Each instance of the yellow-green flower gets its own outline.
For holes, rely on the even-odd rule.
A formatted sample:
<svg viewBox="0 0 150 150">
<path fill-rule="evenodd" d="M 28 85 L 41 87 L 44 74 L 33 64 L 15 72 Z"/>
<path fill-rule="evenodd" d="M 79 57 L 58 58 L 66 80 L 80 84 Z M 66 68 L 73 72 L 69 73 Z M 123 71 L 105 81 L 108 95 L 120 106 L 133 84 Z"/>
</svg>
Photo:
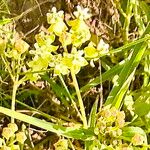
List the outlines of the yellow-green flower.
<svg viewBox="0 0 150 150">
<path fill-rule="evenodd" d="M 17 40 L 16 41 L 14 47 L 14 48 L 19 54 L 23 54 L 25 52 L 29 49 L 29 45 L 24 41 L 21 39 Z"/>
<path fill-rule="evenodd" d="M 51 13 L 47 13 L 47 22 L 50 24 L 54 24 L 59 21 L 64 19 L 64 12 L 62 11 L 58 11 L 58 13 L 56 7 L 54 7 L 53 6 L 52 11 Z"/>
<path fill-rule="evenodd" d="M 89 40 L 91 36 L 89 28 L 84 21 L 85 20 L 76 19 L 72 21 L 68 21 L 68 25 L 71 26 L 71 30 L 69 31 L 72 35 L 72 43 L 75 47 L 79 47 L 80 46 L 84 43 Z"/>
<path fill-rule="evenodd" d="M 3 127 L 2 136 L 8 140 L 9 140 L 10 137 L 14 136 L 14 132 L 11 128 L 7 127 L 5 127 L 4 129 Z"/>
<path fill-rule="evenodd" d="M 84 48 L 85 58 L 89 59 L 93 59 L 98 57 L 99 54 L 97 50 L 94 46 L 94 43 L 90 42 L 88 46 Z"/>
<path fill-rule="evenodd" d="M 57 36 L 61 36 L 63 33 L 64 32 L 68 29 L 66 25 L 63 20 L 61 20 L 53 24 L 51 24 L 51 25 L 48 29 L 49 32 L 54 32 Z"/>
<path fill-rule="evenodd" d="M 68 53 L 64 52 L 63 55 L 62 63 L 65 65 L 71 70 L 73 69 L 74 73 L 77 74 L 80 70 L 82 66 L 86 66 L 88 63 L 86 60 L 83 56 L 84 52 L 82 50 L 78 50 L 78 52 L 76 48 L 73 48 L 71 53 Z"/>
<path fill-rule="evenodd" d="M 14 123 L 10 123 L 9 122 L 8 127 L 11 128 L 14 133 L 18 130 L 18 126 Z"/>
<path fill-rule="evenodd" d="M 97 46 L 97 50 L 98 50 L 100 55 L 108 54 L 109 50 L 108 52 L 109 48 L 109 44 L 105 43 L 103 39 L 100 39 L 100 40 Z"/>
<path fill-rule="evenodd" d="M 62 11 L 58 11 L 58 13 L 55 7 L 54 8 L 53 6 L 52 11 L 51 13 L 47 13 L 47 19 L 49 24 L 51 24 L 48 30 L 49 32 L 53 32 L 58 36 L 59 36 L 68 29 L 66 25 L 63 20 L 64 20 L 64 12 Z"/>
<path fill-rule="evenodd" d="M 24 132 L 18 132 L 16 135 L 16 141 L 17 141 L 22 144 L 24 144 L 24 143 L 27 138 Z"/>
<path fill-rule="evenodd" d="M 61 63 L 60 64 L 56 64 L 55 68 L 54 69 L 54 75 L 61 75 L 59 74 L 65 75 L 69 73 L 69 71 L 68 67 L 64 65 Z"/>
<path fill-rule="evenodd" d="M 43 32 L 41 32 L 35 36 L 36 42 L 37 42 L 39 47 L 45 45 L 49 46 L 50 45 L 54 42 L 55 38 L 55 35 L 53 34 L 46 34 L 46 33 L 42 31 Z"/>
<path fill-rule="evenodd" d="M 59 38 L 59 40 L 62 44 L 63 47 L 65 47 L 70 44 L 72 43 L 72 34 L 68 32 L 63 32 Z"/>
<path fill-rule="evenodd" d="M 85 58 L 90 59 L 98 60 L 96 59 L 105 54 L 108 54 L 108 51 L 109 45 L 104 42 L 103 39 L 101 39 L 96 47 L 95 44 L 92 42 L 90 42 L 88 46 L 84 48 L 85 56 Z"/>
<path fill-rule="evenodd" d="M 4 141 L 1 137 L 0 139 L 0 148 L 1 148 L 4 142 Z"/>
<path fill-rule="evenodd" d="M 90 15 L 89 10 L 88 8 L 82 8 L 82 7 L 78 5 L 77 7 L 77 11 L 74 12 L 74 16 L 75 14 L 76 18 L 85 19 L 85 20 L 91 17 L 91 13 Z"/>
</svg>

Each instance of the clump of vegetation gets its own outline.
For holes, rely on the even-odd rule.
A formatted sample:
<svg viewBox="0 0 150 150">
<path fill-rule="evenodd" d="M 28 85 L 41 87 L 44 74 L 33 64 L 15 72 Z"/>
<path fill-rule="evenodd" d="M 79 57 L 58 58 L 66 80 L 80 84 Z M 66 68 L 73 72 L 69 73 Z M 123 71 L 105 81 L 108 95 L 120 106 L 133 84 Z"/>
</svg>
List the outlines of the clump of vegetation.
<svg viewBox="0 0 150 150">
<path fill-rule="evenodd" d="M 121 47 L 114 49 L 110 42 L 103 38 L 97 36 L 90 32 L 90 28 L 86 23 L 88 19 L 92 17 L 88 8 L 83 8 L 80 6 L 67 18 L 63 10 L 58 11 L 54 6 L 47 16 L 48 28 L 43 28 L 39 33 L 35 35 L 35 42 L 32 46 L 25 41 L 14 29 L 12 23 L 12 19 L 2 19 L 0 23 L 0 54 L 1 58 L 0 79 L 1 82 L 0 97 L 1 102 L 0 111 L 3 115 L 3 118 L 7 116 L 11 117 L 10 123 L 6 126 L 2 127 L 2 133 L 0 136 L 0 149 L 44 149 L 46 148 L 60 150 L 77 149 L 100 150 L 125 150 L 140 149 L 149 150 L 150 116 L 150 85 L 149 78 L 150 78 L 149 35 L 150 30 L 149 17 L 146 10 L 150 8 L 145 1 L 129 1 L 126 3 L 114 1 L 114 6 L 120 13 L 120 24 L 122 32 Z M 19 120 L 30 124 L 27 130 L 23 129 L 19 132 L 18 127 L 15 123 L 20 124 Z M 130 38 L 131 22 L 137 29 L 136 39 Z M 89 73 L 84 77 L 90 81 L 84 82 L 83 71 Z M 34 132 L 37 136 L 34 142 Z M 51 145 L 45 146 L 50 141 Z M 108 86 L 106 81 L 110 81 Z M 103 89 L 104 85 L 108 89 Z M 87 70 L 88 67 L 93 71 Z M 32 124 L 34 129 L 30 128 Z M 95 95 L 91 98 L 91 94 Z"/>
</svg>

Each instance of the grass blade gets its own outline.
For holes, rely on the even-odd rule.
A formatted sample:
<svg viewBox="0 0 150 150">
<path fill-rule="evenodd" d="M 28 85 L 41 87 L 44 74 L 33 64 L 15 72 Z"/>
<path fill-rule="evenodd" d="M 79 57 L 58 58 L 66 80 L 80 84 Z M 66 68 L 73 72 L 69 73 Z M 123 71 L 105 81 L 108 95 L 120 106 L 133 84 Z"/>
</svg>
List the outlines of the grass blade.
<svg viewBox="0 0 150 150">
<path fill-rule="evenodd" d="M 98 98 L 97 98 L 93 105 L 92 109 L 91 110 L 88 122 L 88 126 L 91 128 L 95 128 L 97 117 L 96 118 L 98 104 Z M 88 150 L 90 146 L 91 144 L 92 146 L 93 141 L 86 141 L 85 144 L 86 149 Z"/>
<path fill-rule="evenodd" d="M 11 110 L 0 106 L 0 112 L 6 115 L 22 121 L 33 125 L 46 130 L 49 131 L 56 133 L 56 134 L 64 136 L 68 138 L 71 138 L 83 140 L 89 140 L 94 138 L 94 134 L 93 130 L 88 128 L 89 129 L 85 129 L 77 127 L 66 127 L 59 125 L 54 124 L 43 120 L 41 120 L 37 118 L 26 115 L 18 112 L 14 111 Z"/>
<path fill-rule="evenodd" d="M 92 109 L 91 110 L 88 122 L 88 126 L 92 128 L 94 128 L 96 123 L 97 117 L 96 118 L 98 104 L 98 98 L 97 98 L 93 105 Z"/>
<path fill-rule="evenodd" d="M 120 73 L 121 70 L 124 65 L 124 61 L 121 62 L 115 66 L 113 67 L 109 70 L 102 74 L 102 82 L 107 81 L 105 80 L 110 80 L 113 76 L 119 73 Z M 85 85 L 86 86 L 81 87 L 80 91 L 83 92 L 87 91 L 91 88 L 98 85 L 99 83 L 100 85 L 100 78 L 98 77 L 97 76 L 94 80 Z"/>
<path fill-rule="evenodd" d="M 116 106 L 116 108 L 119 108 L 125 94 L 125 93 L 127 90 L 134 74 L 132 73 L 136 70 L 135 69 L 138 65 L 143 55 L 145 50 L 146 50 L 147 44 L 148 43 L 145 43 L 138 45 L 137 44 L 133 52 L 130 60 L 126 62 L 125 66 L 124 67 L 119 75 L 119 77 L 116 85 L 114 85 L 106 101 L 105 105 L 112 104 L 112 106 Z M 128 80 L 128 84 L 127 82 Z"/>
<path fill-rule="evenodd" d="M 137 67 L 142 58 L 143 55 L 147 47 L 147 42 L 145 42 L 135 45 L 131 58 L 125 64 L 120 74 L 119 75 L 118 82 L 117 80 L 117 85 L 114 85 L 106 101 L 105 105 L 113 104 L 112 105 L 112 106 L 116 106 L 116 108 L 119 108 L 122 102 L 124 96 L 127 90 L 132 79 L 133 73 Z M 148 33 L 149 33 L 150 29 L 150 24 L 149 24 L 143 36 Z M 128 80 L 128 85 L 127 83 Z"/>
</svg>

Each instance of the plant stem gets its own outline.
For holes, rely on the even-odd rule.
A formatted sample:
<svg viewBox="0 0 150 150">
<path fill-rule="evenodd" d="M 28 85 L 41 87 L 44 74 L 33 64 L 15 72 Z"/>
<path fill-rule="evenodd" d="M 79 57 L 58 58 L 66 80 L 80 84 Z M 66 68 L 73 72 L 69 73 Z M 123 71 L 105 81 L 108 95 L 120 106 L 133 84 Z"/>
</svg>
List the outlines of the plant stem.
<svg viewBox="0 0 150 150">
<path fill-rule="evenodd" d="M 145 29 L 145 26 L 142 20 L 141 13 L 140 15 L 139 8 L 139 1 L 135 1 L 135 5 L 133 7 L 135 21 L 138 27 L 139 34 L 140 36 L 144 33 Z"/>
<path fill-rule="evenodd" d="M 99 58 L 99 77 L 100 81 L 100 85 L 99 89 L 100 87 L 99 92 L 99 98 L 100 102 L 99 111 L 101 111 L 103 103 L 103 91 L 102 78 L 102 72 L 101 68 L 102 70 L 101 65 L 101 60 Z"/>
<path fill-rule="evenodd" d="M 7 69 L 13 82 L 14 82 L 14 74 L 13 76 L 12 71 L 9 65 L 9 61 L 8 63 L 6 58 L 4 57 L 6 56 L 1 56 L 2 60 L 5 65 L 5 66 Z"/>
<path fill-rule="evenodd" d="M 9 65 L 9 61 L 8 63 L 7 60 L 4 56 L 1 56 L 3 63 L 4 61 L 5 67 L 6 67 L 13 82 L 13 88 L 12 95 L 11 110 L 14 111 L 15 111 L 15 105 L 16 95 L 17 89 L 19 84 L 18 83 L 19 76 L 18 71 L 16 77 L 14 76 L 16 75 L 13 75 L 12 71 Z M 11 117 L 11 123 L 14 123 L 14 119 L 15 118 Z M 19 70 L 18 68 L 17 70 Z"/>
<path fill-rule="evenodd" d="M 17 90 L 18 86 L 18 77 L 16 78 L 17 80 L 15 81 L 14 82 L 13 88 L 12 97 L 11 110 L 14 111 L 15 111 L 15 103 Z M 14 123 L 14 118 L 12 117 L 11 119 L 11 123 Z"/>
<path fill-rule="evenodd" d="M 128 0 L 127 5 L 126 11 L 126 15 L 123 28 L 124 33 L 123 31 L 123 37 L 124 43 L 127 43 L 128 41 L 129 28 L 130 24 L 130 20 L 132 16 L 133 4 L 132 0 Z"/>
<path fill-rule="evenodd" d="M 73 106 L 77 112 L 79 117 L 82 119 L 82 115 L 80 113 L 77 107 L 75 102 L 74 101 L 66 85 L 62 76 L 60 74 L 59 77 L 68 95 L 73 105 Z"/>
<path fill-rule="evenodd" d="M 82 116 L 82 119 L 84 128 L 87 128 L 87 121 L 86 117 L 85 110 L 83 102 L 79 88 L 75 73 L 74 74 L 74 69 L 71 69 L 71 74 L 73 81 L 73 82 L 76 92 L 78 99 L 79 104 Z"/>
</svg>

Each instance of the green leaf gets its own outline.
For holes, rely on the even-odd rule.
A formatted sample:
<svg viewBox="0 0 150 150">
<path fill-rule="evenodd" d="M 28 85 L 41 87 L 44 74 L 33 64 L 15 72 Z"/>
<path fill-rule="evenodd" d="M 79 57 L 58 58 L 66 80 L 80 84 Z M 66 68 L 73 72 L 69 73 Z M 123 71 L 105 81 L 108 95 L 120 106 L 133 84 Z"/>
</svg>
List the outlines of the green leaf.
<svg viewBox="0 0 150 150">
<path fill-rule="evenodd" d="M 149 3 L 147 3 L 144 1 L 139 1 L 140 4 L 139 5 L 140 8 L 144 11 L 146 16 L 147 16 L 147 20 L 150 20 L 150 15 L 149 11 L 150 13 L 150 8 L 148 4 Z"/>
<path fill-rule="evenodd" d="M 150 92 L 149 94 L 150 91 L 146 93 L 143 94 L 145 95 L 141 95 L 135 102 L 133 106 L 134 107 L 134 111 L 137 115 L 141 117 L 142 116 L 147 115 L 150 111 Z"/>
<path fill-rule="evenodd" d="M 124 61 L 121 62 L 113 67 L 109 70 L 102 74 L 102 82 L 105 82 L 106 80 L 110 80 L 114 75 L 119 74 L 121 70 L 124 65 Z M 101 83 L 100 79 L 101 78 L 97 77 L 96 78 L 85 85 L 86 86 L 81 87 L 80 91 L 82 92 L 86 92 L 87 91 L 91 88 L 96 86 Z"/>
<path fill-rule="evenodd" d="M 56 134 L 64 136 L 68 138 L 71 138 L 83 140 L 90 140 L 95 138 L 94 135 L 93 129 L 87 128 L 89 129 L 85 129 L 77 127 L 66 127 L 52 123 L 48 122 L 44 120 L 41 120 L 37 118 L 30 116 L 14 111 L 11 110 L 0 106 L 0 112 L 6 115 L 22 121 L 33 125 L 46 130 L 49 131 L 56 133 Z"/>
<path fill-rule="evenodd" d="M 120 138 L 125 140 L 131 142 L 132 136 L 133 138 L 135 134 L 139 134 L 143 137 L 144 141 L 144 144 L 147 144 L 147 138 L 146 134 L 142 128 L 138 127 L 125 127 L 123 128 L 122 129 L 122 136 L 121 134 Z"/>
<path fill-rule="evenodd" d="M 145 36 L 146 37 L 142 36 L 141 38 L 131 42 L 120 47 L 109 51 L 110 54 L 114 54 L 120 52 L 124 52 L 133 48 L 134 48 L 134 46 L 145 41 L 149 40 L 150 38 L 150 36 Z M 145 34 L 146 34 L 145 32 L 144 36 Z"/>
<path fill-rule="evenodd" d="M 96 124 L 97 115 L 96 117 L 97 112 L 98 102 L 98 98 L 97 98 L 93 105 L 92 109 L 91 110 L 88 122 L 88 126 L 92 128 L 94 128 Z"/>
<path fill-rule="evenodd" d="M 91 110 L 88 122 L 88 126 L 91 128 L 95 128 L 97 118 L 96 113 L 97 115 L 98 100 L 98 98 L 97 98 L 93 105 L 92 109 Z M 92 150 L 93 146 L 95 149 L 95 146 L 98 146 L 93 144 L 95 142 L 91 141 L 86 141 L 85 144 L 85 146 L 87 150 L 90 149 Z"/>
<path fill-rule="evenodd" d="M 105 105 L 107 105 L 111 104 L 117 108 L 119 108 L 128 89 L 131 81 L 134 75 L 135 70 L 139 64 L 145 51 L 147 47 L 147 42 L 142 42 L 144 43 L 137 44 L 133 49 L 132 55 L 130 59 L 126 62 L 121 72 L 117 81 L 117 84 L 114 85 L 105 103 Z M 144 34 L 142 35 L 148 34 L 150 31 L 150 24 L 149 24 Z"/>
</svg>

